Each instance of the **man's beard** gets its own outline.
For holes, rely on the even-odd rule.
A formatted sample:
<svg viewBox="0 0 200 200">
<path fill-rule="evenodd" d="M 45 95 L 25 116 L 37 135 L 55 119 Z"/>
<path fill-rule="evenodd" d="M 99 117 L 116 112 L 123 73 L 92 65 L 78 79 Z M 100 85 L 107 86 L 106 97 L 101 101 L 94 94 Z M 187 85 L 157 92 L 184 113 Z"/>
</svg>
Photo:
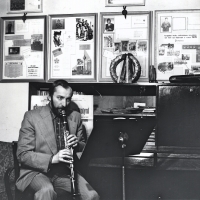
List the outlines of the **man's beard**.
<svg viewBox="0 0 200 200">
<path fill-rule="evenodd" d="M 55 115 L 60 117 L 62 114 L 61 115 L 62 111 L 62 110 L 66 110 L 66 107 L 56 108 L 51 100 L 51 104 L 52 110 Z"/>
</svg>

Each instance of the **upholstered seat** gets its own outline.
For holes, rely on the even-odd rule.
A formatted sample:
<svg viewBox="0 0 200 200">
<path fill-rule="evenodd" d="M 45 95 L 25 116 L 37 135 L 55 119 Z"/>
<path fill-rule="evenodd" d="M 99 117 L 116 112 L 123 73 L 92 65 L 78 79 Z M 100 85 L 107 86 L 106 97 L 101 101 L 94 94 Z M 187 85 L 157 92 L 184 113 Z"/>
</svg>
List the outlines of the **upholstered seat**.
<svg viewBox="0 0 200 200">
<path fill-rule="evenodd" d="M 27 191 L 21 192 L 15 187 L 15 183 L 17 179 L 19 176 L 19 166 L 18 161 L 16 155 L 17 146 L 17 142 L 15 141 L 9 146 L 12 146 L 10 156 L 13 157 L 14 165 L 12 161 L 10 167 L 8 167 L 5 173 L 4 178 L 5 187 L 8 200 L 27 200 L 32 200 L 34 196 L 34 195 Z M 69 193 L 62 190 L 56 190 L 58 197 L 57 199 L 60 200 L 72 199 L 72 195 Z M 13 193 L 13 187 L 15 191 Z M 14 175 L 14 179 L 13 177 Z"/>
<path fill-rule="evenodd" d="M 0 141 L 0 199 L 3 200 L 7 200 L 6 188 L 5 187 L 4 180 L 4 176 L 7 169 L 14 166 L 12 150 L 12 143 L 10 142 L 6 142 Z M 14 193 L 14 173 L 12 173 L 11 172 L 9 181 L 10 187 L 10 191 L 13 195 Z"/>
</svg>

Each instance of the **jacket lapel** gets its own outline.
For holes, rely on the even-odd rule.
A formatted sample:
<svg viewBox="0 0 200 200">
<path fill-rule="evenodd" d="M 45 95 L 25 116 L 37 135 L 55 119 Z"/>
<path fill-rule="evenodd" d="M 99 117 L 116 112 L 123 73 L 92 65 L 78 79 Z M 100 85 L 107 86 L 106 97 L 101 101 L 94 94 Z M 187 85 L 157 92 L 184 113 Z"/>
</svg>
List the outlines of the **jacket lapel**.
<svg viewBox="0 0 200 200">
<path fill-rule="evenodd" d="M 55 135 L 54 129 L 52 121 L 52 117 L 51 115 L 49 106 L 47 106 L 42 109 L 40 115 L 41 113 L 42 121 L 40 123 L 41 131 L 43 136 L 47 143 L 53 154 L 56 154 L 57 152 L 57 147 Z"/>
</svg>

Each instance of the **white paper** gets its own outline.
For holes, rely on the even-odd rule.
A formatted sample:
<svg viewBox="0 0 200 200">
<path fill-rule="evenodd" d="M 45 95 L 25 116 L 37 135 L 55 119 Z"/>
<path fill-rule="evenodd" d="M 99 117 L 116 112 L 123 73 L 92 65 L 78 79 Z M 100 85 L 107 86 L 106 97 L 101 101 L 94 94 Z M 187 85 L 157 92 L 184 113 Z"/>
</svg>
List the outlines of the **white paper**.
<svg viewBox="0 0 200 200">
<path fill-rule="evenodd" d="M 93 95 L 73 95 L 72 100 L 74 102 L 77 104 L 80 110 L 82 120 L 83 119 L 93 119 Z"/>
<path fill-rule="evenodd" d="M 131 29 L 132 24 L 131 23 L 131 17 L 129 16 L 128 15 L 126 19 L 125 20 L 124 16 L 115 16 L 115 29 Z"/>
<path fill-rule="evenodd" d="M 40 10 L 42 5 L 41 4 L 41 0 L 25 0 L 25 10 L 32 11 L 37 11 L 38 10 L 39 11 Z"/>
<path fill-rule="evenodd" d="M 130 38 L 134 40 L 135 38 L 135 40 L 138 39 L 136 40 L 141 39 L 147 39 L 147 29 L 132 29 L 128 30 L 124 29 L 118 29 L 117 31 L 116 29 L 115 39 L 118 40 L 126 39 Z"/>
<path fill-rule="evenodd" d="M 32 95 L 31 98 L 31 110 L 36 109 L 38 108 L 36 107 L 44 106 L 48 104 L 49 103 L 48 96 L 42 96 L 36 95 Z"/>
<path fill-rule="evenodd" d="M 147 28 L 147 16 L 132 16 L 132 26 L 133 28 L 137 28 L 139 27 L 142 28 L 140 27 Z"/>
</svg>

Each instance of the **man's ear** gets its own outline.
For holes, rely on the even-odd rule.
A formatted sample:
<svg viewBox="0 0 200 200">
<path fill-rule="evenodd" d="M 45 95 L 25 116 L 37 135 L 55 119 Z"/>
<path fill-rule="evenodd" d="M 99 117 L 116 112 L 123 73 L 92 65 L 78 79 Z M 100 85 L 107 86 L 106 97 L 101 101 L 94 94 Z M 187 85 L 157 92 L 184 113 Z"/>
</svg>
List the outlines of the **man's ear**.
<svg viewBox="0 0 200 200">
<path fill-rule="evenodd" d="M 48 101 L 51 101 L 51 96 L 50 95 L 47 97 Z"/>
</svg>

